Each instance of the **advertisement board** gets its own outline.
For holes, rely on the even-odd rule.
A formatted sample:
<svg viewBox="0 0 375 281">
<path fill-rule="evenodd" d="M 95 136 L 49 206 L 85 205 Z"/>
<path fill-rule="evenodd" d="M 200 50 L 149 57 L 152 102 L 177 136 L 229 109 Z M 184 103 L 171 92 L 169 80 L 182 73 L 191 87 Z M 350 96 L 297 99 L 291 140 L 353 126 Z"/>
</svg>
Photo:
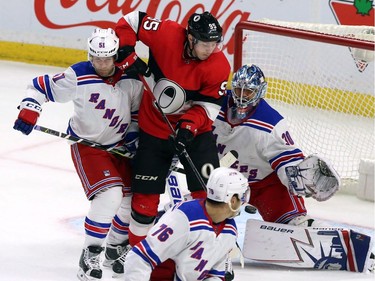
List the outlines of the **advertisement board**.
<svg viewBox="0 0 375 281">
<path fill-rule="evenodd" d="M 223 49 L 230 62 L 232 62 L 234 40 L 233 36 L 234 26 L 240 21 L 266 18 L 285 21 L 299 21 L 313 23 L 363 25 L 374 25 L 374 9 L 370 0 L 359 1 L 355 0 L 229 0 L 209 0 L 201 1 L 191 0 L 187 1 L 169 0 L 62 0 L 58 1 L 48 0 L 14 0 L 12 1 L 2 1 L 0 5 L 0 40 L 4 45 L 4 42 L 14 42 L 83 50 L 86 50 L 86 39 L 95 27 L 105 28 L 114 26 L 119 19 L 125 14 L 135 10 L 145 11 L 152 17 L 163 19 L 170 19 L 176 21 L 185 26 L 190 14 L 197 12 L 209 11 L 218 18 L 223 27 L 224 35 L 224 42 Z M 144 46 L 137 49 L 141 57 L 147 57 L 147 50 Z"/>
</svg>

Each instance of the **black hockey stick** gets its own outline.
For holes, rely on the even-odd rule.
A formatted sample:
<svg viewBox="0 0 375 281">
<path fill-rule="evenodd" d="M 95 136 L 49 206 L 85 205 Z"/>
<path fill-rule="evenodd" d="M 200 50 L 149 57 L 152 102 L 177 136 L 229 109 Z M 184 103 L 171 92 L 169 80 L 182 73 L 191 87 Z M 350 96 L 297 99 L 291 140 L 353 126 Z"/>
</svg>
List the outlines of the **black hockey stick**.
<svg viewBox="0 0 375 281">
<path fill-rule="evenodd" d="M 33 130 L 41 131 L 41 132 L 56 136 L 62 138 L 78 143 L 88 146 L 92 147 L 105 151 L 128 158 L 133 158 L 134 154 L 130 152 L 116 148 L 113 148 L 102 145 L 86 139 L 81 138 L 74 136 L 48 128 L 47 128 L 43 126 L 35 125 Z"/>
<path fill-rule="evenodd" d="M 168 187 L 167 191 L 170 199 L 170 203 L 166 204 L 164 207 L 165 211 L 171 207 L 177 203 L 185 200 L 183 195 L 182 194 L 179 184 L 179 179 L 173 174 L 171 170 L 167 178 L 166 186 Z M 229 167 L 236 162 L 237 158 L 238 158 L 238 154 L 235 150 L 231 150 L 223 156 L 220 160 L 220 167 Z M 175 161 L 178 162 L 178 160 Z"/>
<path fill-rule="evenodd" d="M 97 143 L 93 142 L 89 140 L 73 136 L 72 135 L 57 131 L 43 126 L 35 125 L 34 130 L 49 134 L 55 136 L 69 140 L 78 143 L 85 145 L 105 151 L 121 156 L 127 158 L 132 159 L 134 156 L 134 154 L 125 150 L 123 150 L 116 148 L 112 148 L 112 149 Z M 176 166 L 172 166 L 174 167 L 171 167 L 171 171 L 175 171 L 181 173 L 185 173 L 184 169 Z"/>
<path fill-rule="evenodd" d="M 149 91 L 153 100 L 153 103 L 160 113 L 163 119 L 170 129 L 172 133 L 173 138 L 177 138 L 177 134 L 175 130 L 168 119 L 166 115 L 153 95 L 153 93 L 151 90 L 149 85 L 143 75 L 139 75 L 139 77 L 148 91 Z M 203 189 L 203 190 L 207 192 L 207 189 L 204 181 L 194 164 L 192 160 L 186 150 L 187 149 L 183 149 L 180 156 L 183 156 L 188 163 L 193 172 L 201 185 Z"/>
</svg>

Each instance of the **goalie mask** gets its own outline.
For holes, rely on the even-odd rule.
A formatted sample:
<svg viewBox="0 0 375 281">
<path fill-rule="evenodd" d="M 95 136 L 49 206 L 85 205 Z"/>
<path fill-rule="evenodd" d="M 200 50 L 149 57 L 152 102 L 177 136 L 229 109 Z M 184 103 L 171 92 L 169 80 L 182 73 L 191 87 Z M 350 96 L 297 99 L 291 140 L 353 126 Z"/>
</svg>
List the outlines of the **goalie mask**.
<svg viewBox="0 0 375 281">
<path fill-rule="evenodd" d="M 231 210 L 238 216 L 240 210 L 240 206 L 245 203 L 248 203 L 250 199 L 250 191 L 247 180 L 241 173 L 234 169 L 230 168 L 223 167 L 219 167 L 212 171 L 207 183 L 207 198 L 217 202 L 223 202 L 228 204 Z M 237 209 L 233 209 L 231 205 L 231 197 L 236 194 L 237 194 L 241 204 Z"/>
<path fill-rule="evenodd" d="M 232 81 L 231 100 L 229 97 L 228 102 L 229 100 L 228 108 L 231 108 L 228 112 L 229 116 L 228 117 L 229 121 L 233 124 L 237 124 L 242 122 L 248 117 L 250 113 L 259 102 L 265 95 L 267 88 L 267 83 L 265 79 L 264 75 L 262 71 L 258 66 L 254 65 L 243 65 L 233 76 Z"/>
<path fill-rule="evenodd" d="M 112 28 L 104 29 L 96 28 L 88 40 L 88 57 L 90 61 L 92 57 L 112 57 L 116 56 L 119 48 L 119 39 L 115 33 L 115 32 Z"/>
</svg>

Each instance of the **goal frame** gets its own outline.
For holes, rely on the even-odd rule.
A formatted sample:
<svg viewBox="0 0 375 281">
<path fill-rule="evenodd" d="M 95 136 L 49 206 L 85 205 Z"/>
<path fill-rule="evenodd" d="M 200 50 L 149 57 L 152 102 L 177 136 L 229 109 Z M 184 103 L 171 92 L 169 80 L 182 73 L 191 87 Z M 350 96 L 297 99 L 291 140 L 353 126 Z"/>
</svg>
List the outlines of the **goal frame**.
<svg viewBox="0 0 375 281">
<path fill-rule="evenodd" d="M 343 37 L 341 36 L 328 34 L 288 27 L 288 28 L 252 21 L 241 21 L 236 24 L 234 32 L 234 42 L 233 71 L 235 71 L 242 66 L 242 54 L 243 50 L 242 46 L 243 38 L 243 30 L 249 30 L 273 34 L 277 35 L 290 37 L 326 43 L 364 49 L 374 51 L 375 49 L 375 42 L 360 39 Z"/>
<path fill-rule="evenodd" d="M 293 61 L 293 53 L 288 53 L 288 47 L 273 44 L 273 37 L 278 42 L 296 42 L 292 46 L 297 46 L 296 53 L 299 59 L 303 57 L 301 50 L 311 42 L 311 48 L 307 50 L 317 56 L 310 62 L 310 56 L 306 63 L 312 62 L 311 68 L 318 67 L 316 60 L 321 57 L 327 58 L 327 54 L 332 50 L 339 50 L 338 54 L 345 54 L 345 48 L 349 49 L 351 57 L 345 57 L 344 64 L 347 63 L 349 76 L 357 81 L 366 76 L 369 83 L 369 73 L 373 73 L 375 45 L 373 35 L 375 30 L 373 26 L 347 26 L 343 25 L 280 21 L 269 19 L 259 19 L 261 20 L 241 21 L 235 25 L 234 34 L 233 73 L 246 63 L 248 58 L 252 57 L 252 63 L 260 63 L 270 72 L 269 81 L 270 89 L 268 97 L 277 110 L 280 110 L 287 120 L 291 122 L 291 128 L 299 128 L 303 122 L 314 125 L 308 130 L 298 131 L 295 136 L 297 141 L 301 142 L 301 149 L 307 153 L 320 153 L 324 155 L 329 155 L 336 165 L 346 190 L 352 193 L 359 184 L 359 176 L 364 176 L 358 166 L 363 159 L 374 159 L 373 136 L 369 136 L 367 129 L 363 129 L 362 124 L 367 126 L 374 117 L 374 111 L 372 105 L 375 98 L 373 94 L 373 82 L 370 81 L 371 90 L 363 83 L 337 84 L 335 79 L 346 77 L 338 72 L 334 72 L 333 80 L 323 80 L 316 84 L 302 72 L 290 80 L 284 76 L 289 70 L 284 73 L 282 62 L 286 53 L 285 62 Z M 322 133 L 328 132 L 327 139 L 334 138 L 330 132 L 335 130 L 335 123 L 341 118 L 353 117 L 343 126 L 342 137 L 337 146 L 341 149 L 350 148 L 341 155 L 335 147 L 331 155 L 329 151 L 330 145 L 325 140 L 322 147 L 317 148 L 316 135 L 305 141 L 305 136 L 315 132 L 316 128 L 329 113 L 332 118 L 322 128 Z M 290 110 L 295 103 L 298 108 L 306 107 L 307 110 L 318 110 L 322 113 L 316 122 L 311 120 L 308 115 L 301 117 L 301 122 L 294 122 L 293 118 L 300 112 Z M 363 149 L 352 141 L 350 130 L 356 127 L 360 123 L 359 133 L 364 142 Z M 327 100 L 316 99 L 321 90 L 328 96 Z M 320 72 L 313 72 L 317 80 L 320 76 Z M 270 67 L 273 59 L 278 67 Z M 310 65 L 302 64 L 306 69 L 310 70 Z M 356 68 L 351 64 L 351 58 L 354 60 Z M 342 96 L 346 98 L 345 103 L 341 103 Z M 308 144 L 312 144 L 312 149 L 307 148 Z M 342 61 L 338 59 L 333 66 Z M 328 81 L 333 83 L 331 89 Z M 310 93 L 307 97 L 305 92 Z M 260 50 L 261 46 L 266 48 Z M 366 73 L 362 75 L 366 68 Z M 301 81 L 295 80 L 301 78 Z"/>
</svg>

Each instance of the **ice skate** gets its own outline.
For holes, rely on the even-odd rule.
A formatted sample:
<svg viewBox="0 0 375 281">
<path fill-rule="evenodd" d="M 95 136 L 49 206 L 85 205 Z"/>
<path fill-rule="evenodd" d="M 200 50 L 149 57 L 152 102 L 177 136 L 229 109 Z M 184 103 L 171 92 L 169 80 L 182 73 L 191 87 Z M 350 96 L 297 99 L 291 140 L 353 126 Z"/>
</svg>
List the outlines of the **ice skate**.
<svg viewBox="0 0 375 281">
<path fill-rule="evenodd" d="M 105 259 L 103 263 L 103 266 L 107 267 L 111 267 L 115 261 L 116 260 L 121 257 L 122 254 L 126 251 L 127 247 L 129 244 L 128 240 L 127 240 L 121 244 L 116 245 L 112 244 L 108 244 L 106 245 L 105 254 Z"/>
<path fill-rule="evenodd" d="M 113 277 L 120 277 L 124 272 L 124 263 L 126 256 L 128 253 L 132 248 L 128 243 L 125 247 L 123 252 L 119 258 L 114 261 L 112 267 L 113 273 Z"/>
<path fill-rule="evenodd" d="M 225 275 L 224 280 L 226 281 L 230 281 L 234 280 L 234 274 L 232 262 L 230 257 L 228 256 L 225 262 Z"/>
<path fill-rule="evenodd" d="M 99 246 L 89 246 L 83 250 L 80 258 L 79 265 L 80 268 L 77 274 L 78 279 L 85 281 L 97 280 L 102 278 L 102 271 L 100 268 L 100 255 L 103 250 L 103 248 Z"/>
</svg>

